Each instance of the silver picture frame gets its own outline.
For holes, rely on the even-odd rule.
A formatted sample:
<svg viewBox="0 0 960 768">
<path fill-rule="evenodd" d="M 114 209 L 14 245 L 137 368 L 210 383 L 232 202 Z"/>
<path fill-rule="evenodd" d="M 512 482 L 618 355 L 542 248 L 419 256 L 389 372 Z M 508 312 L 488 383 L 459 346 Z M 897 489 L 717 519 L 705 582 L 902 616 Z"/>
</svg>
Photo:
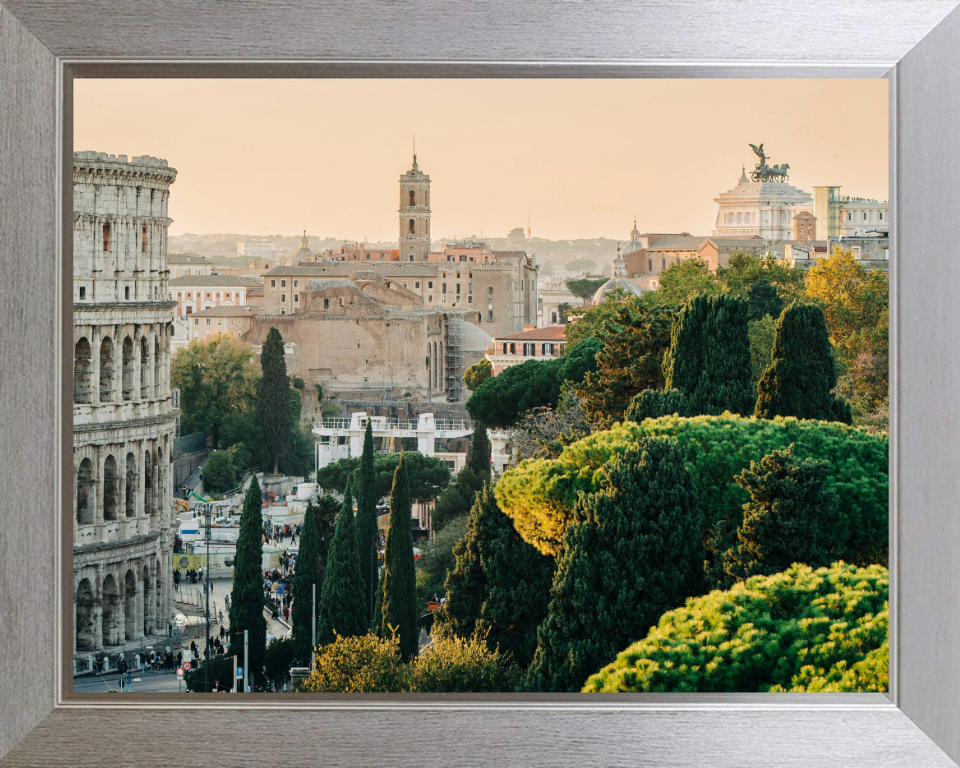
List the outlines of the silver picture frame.
<svg viewBox="0 0 960 768">
<path fill-rule="evenodd" d="M 955 766 L 960 757 L 960 491 L 958 460 L 960 355 L 956 210 L 960 187 L 960 13 L 957 0 L 786 0 L 506 1 L 190 0 L 0 0 L 0 382 L 0 450 L 4 496 L 0 546 L 0 766 L 139 766 L 474 765 L 886 767 Z M 70 371 L 72 240 L 72 82 L 79 77 L 884 77 L 889 80 L 891 200 L 891 660 L 889 694 L 645 695 L 238 696 L 138 694 L 118 699 L 71 693 L 69 479 L 72 475 Z M 748 119 L 752 109 L 778 109 L 787 120 L 829 120 L 829 115 L 797 115 L 774 101 L 699 119 Z"/>
</svg>

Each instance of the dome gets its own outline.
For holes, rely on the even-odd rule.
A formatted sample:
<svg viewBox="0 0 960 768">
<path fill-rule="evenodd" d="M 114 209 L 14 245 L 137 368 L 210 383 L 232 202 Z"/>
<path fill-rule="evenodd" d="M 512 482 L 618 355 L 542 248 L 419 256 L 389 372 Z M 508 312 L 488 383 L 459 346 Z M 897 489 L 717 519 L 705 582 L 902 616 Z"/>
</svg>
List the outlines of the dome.
<svg viewBox="0 0 960 768">
<path fill-rule="evenodd" d="M 485 353 L 486 349 L 492 346 L 492 338 L 488 333 L 478 326 L 469 322 L 464 321 L 462 325 L 463 331 L 463 348 L 466 353 L 477 353 L 481 358 Z"/>
<path fill-rule="evenodd" d="M 599 288 L 593 296 L 593 303 L 597 304 L 604 300 L 609 292 L 619 288 L 629 294 L 640 295 L 644 290 L 625 277 L 619 276 L 612 278 Z"/>
</svg>

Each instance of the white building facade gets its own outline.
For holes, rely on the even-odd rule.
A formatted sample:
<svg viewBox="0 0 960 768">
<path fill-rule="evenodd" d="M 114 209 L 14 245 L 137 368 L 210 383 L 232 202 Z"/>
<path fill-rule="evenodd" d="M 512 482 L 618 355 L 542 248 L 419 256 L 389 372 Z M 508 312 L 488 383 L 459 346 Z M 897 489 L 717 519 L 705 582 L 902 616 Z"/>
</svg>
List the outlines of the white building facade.
<svg viewBox="0 0 960 768">
<path fill-rule="evenodd" d="M 74 153 L 74 212 L 73 521 L 74 656 L 85 657 L 98 652 L 115 653 L 146 638 L 166 639 L 168 621 L 172 620 L 172 457 L 176 415 L 169 384 L 172 303 L 167 298 L 167 202 L 177 172 L 163 160 L 147 156 L 131 158 L 92 152 Z"/>
<path fill-rule="evenodd" d="M 812 195 L 791 185 L 785 181 L 750 181 L 744 168 L 736 187 L 719 194 L 714 200 L 718 203 L 719 209 L 713 236 L 748 237 L 756 235 L 769 240 L 793 240 L 793 217 L 802 210 L 813 213 L 814 203 Z"/>
</svg>

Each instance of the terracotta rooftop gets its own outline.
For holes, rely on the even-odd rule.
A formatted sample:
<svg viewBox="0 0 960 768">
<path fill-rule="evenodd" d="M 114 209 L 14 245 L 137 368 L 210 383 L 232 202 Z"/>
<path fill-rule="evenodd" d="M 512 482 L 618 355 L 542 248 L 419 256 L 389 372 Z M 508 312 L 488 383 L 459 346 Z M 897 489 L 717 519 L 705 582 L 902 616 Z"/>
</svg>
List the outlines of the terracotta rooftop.
<svg viewBox="0 0 960 768">
<path fill-rule="evenodd" d="M 234 275 L 185 275 L 168 280 L 168 286 L 173 287 L 247 287 L 260 284 L 260 281 L 253 280 Z"/>
<path fill-rule="evenodd" d="M 210 259 L 192 253 L 168 254 L 167 261 L 168 264 L 188 264 L 213 265 L 213 263 Z"/>
<path fill-rule="evenodd" d="M 539 340 L 548 341 L 561 341 L 565 340 L 565 326 L 561 325 L 557 325 L 509 334 L 496 336 L 494 341 L 509 340 L 516 340 L 535 341 Z"/>
<path fill-rule="evenodd" d="M 190 317 L 253 317 L 259 314 L 262 310 L 258 307 L 236 306 L 223 306 L 213 307 L 200 311 L 191 313 Z"/>
</svg>

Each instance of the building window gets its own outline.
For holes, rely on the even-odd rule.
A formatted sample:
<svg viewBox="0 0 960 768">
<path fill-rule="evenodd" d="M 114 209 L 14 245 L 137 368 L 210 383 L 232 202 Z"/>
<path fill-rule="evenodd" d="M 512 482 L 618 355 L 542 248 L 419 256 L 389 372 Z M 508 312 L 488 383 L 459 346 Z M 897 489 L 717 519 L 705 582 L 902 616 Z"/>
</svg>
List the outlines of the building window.
<svg viewBox="0 0 960 768">
<path fill-rule="evenodd" d="M 85 287 L 81 286 L 79 289 L 79 297 L 81 300 L 85 299 L 86 289 Z"/>
<path fill-rule="evenodd" d="M 433 301 L 433 295 L 431 294 L 429 294 L 427 298 L 428 303 L 432 303 Z"/>
<path fill-rule="evenodd" d="M 409 256 L 409 261 L 412 262 L 414 261 L 414 257 L 413 253 L 410 253 Z"/>
<path fill-rule="evenodd" d="M 433 289 L 433 281 L 428 281 L 427 285 L 428 289 Z"/>
<path fill-rule="evenodd" d="M 294 303 L 298 303 L 299 301 L 299 294 L 294 294 L 294 299 L 293 297 Z"/>
<path fill-rule="evenodd" d="M 446 294 L 442 294 L 441 297 L 441 303 L 445 303 L 444 304 L 447 302 L 447 298 Z"/>
<path fill-rule="evenodd" d="M 341 296 L 339 299 L 339 306 L 342 307 L 344 306 L 344 300 Z"/>
<path fill-rule="evenodd" d="M 199 319 L 197 318 L 194 319 L 194 324 L 195 326 L 199 326 Z"/>
<path fill-rule="evenodd" d="M 863 219 L 863 220 L 865 223 L 868 219 L 868 213 L 869 212 L 865 211 L 862 213 Z"/>
<path fill-rule="evenodd" d="M 468 293 L 472 293 L 473 291 L 473 287 L 472 282 L 468 284 Z"/>
<path fill-rule="evenodd" d="M 206 298 L 209 299 L 211 298 L 211 293 L 209 292 L 206 293 Z"/>
<path fill-rule="evenodd" d="M 489 311 L 488 314 L 488 321 L 493 321 L 494 319 L 493 315 L 493 311 Z"/>
<path fill-rule="evenodd" d="M 535 344 L 529 343 L 524 343 L 523 348 L 523 352 L 524 356 L 535 356 Z"/>
<path fill-rule="evenodd" d="M 142 253 L 147 253 L 147 226 L 142 224 L 141 243 L 141 249 Z"/>
<path fill-rule="evenodd" d="M 492 309 L 493 305 L 493 301 L 492 299 L 488 299 L 488 308 Z"/>
<path fill-rule="evenodd" d="M 286 286 L 286 280 L 282 279 L 281 282 L 281 288 L 285 288 Z"/>
<path fill-rule="evenodd" d="M 460 261 L 462 262 L 466 262 L 467 260 L 467 256 L 462 254 L 461 256 L 460 254 Z"/>
<path fill-rule="evenodd" d="M 296 279 L 293 282 L 293 286 L 294 288 L 298 288 L 299 286 L 299 281 L 300 280 Z"/>
<path fill-rule="evenodd" d="M 216 299 L 219 300 L 220 298 L 220 294 L 218 291 L 216 294 Z"/>
<path fill-rule="evenodd" d="M 125 300 L 129 300 L 130 298 L 130 290 L 129 286 L 125 286 L 124 291 L 124 296 Z"/>
<path fill-rule="evenodd" d="M 206 318 L 205 323 L 206 326 L 211 326 L 211 320 L 210 318 Z"/>
<path fill-rule="evenodd" d="M 883 221 L 883 213 L 881 210 L 879 213 L 879 221 Z"/>
<path fill-rule="evenodd" d="M 848 212 L 848 221 L 852 221 L 852 212 Z"/>
<path fill-rule="evenodd" d="M 461 291 L 461 285 L 460 283 L 456 283 L 456 292 L 458 295 Z"/>
<path fill-rule="evenodd" d="M 421 286 L 420 281 L 415 281 L 415 287 L 416 289 L 420 289 Z"/>
<path fill-rule="evenodd" d="M 365 255 L 365 259 L 368 260 L 370 260 L 370 253 L 366 253 Z"/>
<path fill-rule="evenodd" d="M 104 224 L 102 229 L 103 237 L 103 252 L 110 252 L 110 224 Z"/>
<path fill-rule="evenodd" d="M 281 315 L 285 315 L 286 313 L 285 307 L 281 307 Z"/>
<path fill-rule="evenodd" d="M 402 287 L 407 288 L 407 281 L 402 281 Z"/>
<path fill-rule="evenodd" d="M 489 286 L 488 289 L 488 294 L 492 295 L 494 291 L 494 290 L 493 286 Z"/>
<path fill-rule="evenodd" d="M 472 294 L 469 294 L 468 297 L 468 303 L 472 304 L 473 300 L 473 298 Z"/>
<path fill-rule="evenodd" d="M 218 319 L 218 327 L 222 327 L 223 323 L 224 322 L 220 319 Z"/>
<path fill-rule="evenodd" d="M 286 300 L 286 294 L 281 294 L 280 299 L 281 302 L 285 302 Z"/>
<path fill-rule="evenodd" d="M 543 354 L 552 356 L 554 354 L 553 347 L 553 343 L 544 343 L 543 346 Z M 553 322 L 556 322 L 557 315 L 553 312 Z"/>
<path fill-rule="evenodd" d="M 415 232 L 415 221 L 414 219 L 410 219 L 408 223 L 408 233 L 410 234 L 414 234 Z"/>
<path fill-rule="evenodd" d="M 329 307 L 329 299 L 324 299 L 323 309 L 328 309 Z"/>
<path fill-rule="evenodd" d="M 447 285 L 444 281 L 444 283 L 442 283 L 441 291 L 442 293 L 446 293 L 447 289 Z"/>
</svg>

